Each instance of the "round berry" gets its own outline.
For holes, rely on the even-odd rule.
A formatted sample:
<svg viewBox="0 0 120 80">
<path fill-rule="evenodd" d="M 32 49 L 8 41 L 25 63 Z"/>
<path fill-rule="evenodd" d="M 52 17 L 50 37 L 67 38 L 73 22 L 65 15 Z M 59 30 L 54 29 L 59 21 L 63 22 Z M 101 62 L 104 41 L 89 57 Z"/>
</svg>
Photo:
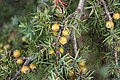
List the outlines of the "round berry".
<svg viewBox="0 0 120 80">
<path fill-rule="evenodd" d="M 52 26 L 52 30 L 56 32 L 60 29 L 60 25 L 58 24 L 53 24 Z"/>
</svg>

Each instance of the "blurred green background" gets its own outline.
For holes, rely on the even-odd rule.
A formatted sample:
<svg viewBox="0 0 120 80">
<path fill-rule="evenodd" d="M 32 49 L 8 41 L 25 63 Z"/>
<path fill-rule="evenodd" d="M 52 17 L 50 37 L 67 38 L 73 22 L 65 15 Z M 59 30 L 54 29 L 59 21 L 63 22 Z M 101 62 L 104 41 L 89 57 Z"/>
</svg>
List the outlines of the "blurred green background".
<svg viewBox="0 0 120 80">
<path fill-rule="evenodd" d="M 25 16 L 25 17 L 29 16 L 32 11 L 33 13 L 35 9 L 36 11 L 36 7 L 35 7 L 37 3 L 36 0 L 0 0 L 0 26 L 1 26 L 5 23 L 11 21 L 11 18 L 14 16 L 19 16 L 19 17 L 23 16 L 21 17 Z"/>
</svg>

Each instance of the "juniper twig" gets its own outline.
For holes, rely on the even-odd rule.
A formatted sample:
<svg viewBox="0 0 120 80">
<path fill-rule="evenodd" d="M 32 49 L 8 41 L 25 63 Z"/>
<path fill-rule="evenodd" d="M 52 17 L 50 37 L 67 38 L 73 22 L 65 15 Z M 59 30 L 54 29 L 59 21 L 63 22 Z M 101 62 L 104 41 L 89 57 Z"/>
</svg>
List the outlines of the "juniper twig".
<svg viewBox="0 0 120 80">
<path fill-rule="evenodd" d="M 100 0 L 103 4 L 104 8 L 109 20 L 112 20 L 112 18 L 109 11 L 105 1 L 104 0 Z"/>
<path fill-rule="evenodd" d="M 83 15 L 84 12 L 83 13 L 84 3 L 85 3 L 85 0 L 80 0 L 76 12 L 76 16 L 79 15 L 79 17 L 77 17 L 78 20 L 80 20 L 82 15 Z M 74 53 L 76 53 L 78 48 L 77 48 L 77 41 L 76 41 L 76 37 L 75 37 L 75 29 L 72 30 L 72 33 L 71 36 L 72 36 L 73 46 L 74 46 Z M 74 25 L 74 28 L 76 28 L 78 26 L 78 23 L 77 23 Z M 80 14 L 80 15 L 79 14 Z"/>
</svg>

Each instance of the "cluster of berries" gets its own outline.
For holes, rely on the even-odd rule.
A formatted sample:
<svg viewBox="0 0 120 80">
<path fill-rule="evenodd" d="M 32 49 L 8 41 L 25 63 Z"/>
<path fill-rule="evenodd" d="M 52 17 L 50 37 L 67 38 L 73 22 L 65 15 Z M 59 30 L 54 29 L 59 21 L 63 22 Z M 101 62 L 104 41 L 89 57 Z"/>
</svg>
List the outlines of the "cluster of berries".
<svg viewBox="0 0 120 80">
<path fill-rule="evenodd" d="M 113 29 L 114 27 L 114 22 L 112 21 L 107 21 L 106 23 L 106 27 L 110 29 Z M 113 19 L 117 20 L 120 19 L 120 14 L 118 13 L 114 13 L 113 15 Z"/>
<path fill-rule="evenodd" d="M 13 51 L 13 58 L 14 56 L 17 60 L 16 63 L 20 65 L 21 65 L 26 61 L 22 58 L 20 58 L 20 57 L 22 53 L 20 50 L 17 50 Z M 21 71 L 22 73 L 26 73 L 25 74 L 30 72 L 30 69 L 32 71 L 36 69 L 36 65 L 31 63 L 29 66 L 25 65 L 22 66 Z"/>
<path fill-rule="evenodd" d="M 67 29 L 63 29 L 61 33 L 61 37 L 59 38 L 59 42 L 62 46 L 63 45 L 67 43 L 67 38 L 69 35 L 69 30 Z M 57 36 L 60 29 L 60 24 L 55 23 L 55 24 L 52 25 L 52 28 L 51 28 L 54 36 Z M 55 51 L 58 51 L 60 53 L 64 53 L 64 48 L 62 47 L 58 47 L 58 50 Z M 53 49 L 49 49 L 48 53 L 51 55 L 52 54 L 54 54 L 54 50 Z"/>
<path fill-rule="evenodd" d="M 78 64 L 80 68 L 80 72 L 85 73 L 87 72 L 87 69 L 85 64 L 85 60 L 80 60 L 78 63 Z"/>
<path fill-rule="evenodd" d="M 83 59 L 81 59 L 81 60 L 77 62 L 77 63 L 79 67 L 78 72 L 82 74 L 85 74 L 88 70 L 85 63 L 87 62 Z M 69 66 L 73 65 L 73 60 L 72 62 L 70 57 L 66 57 L 65 60 L 68 64 Z M 73 77 L 74 75 L 75 77 L 75 72 L 74 68 L 70 68 L 69 71 L 69 76 Z"/>
<path fill-rule="evenodd" d="M 62 31 L 62 35 L 59 40 L 59 43 L 63 45 L 67 43 L 67 38 L 69 35 L 69 30 L 67 29 L 63 29 Z M 60 28 L 60 24 L 53 24 L 52 27 L 53 32 L 58 32 Z"/>
</svg>

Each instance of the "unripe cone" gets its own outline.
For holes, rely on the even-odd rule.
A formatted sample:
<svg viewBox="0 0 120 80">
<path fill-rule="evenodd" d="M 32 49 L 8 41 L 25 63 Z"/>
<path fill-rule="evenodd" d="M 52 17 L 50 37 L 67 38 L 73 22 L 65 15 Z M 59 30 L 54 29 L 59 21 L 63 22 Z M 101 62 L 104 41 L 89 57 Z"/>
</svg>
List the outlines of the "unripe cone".
<svg viewBox="0 0 120 80">
<path fill-rule="evenodd" d="M 114 13 L 113 16 L 114 19 L 118 20 L 120 18 L 120 14 L 118 13 Z"/>
<path fill-rule="evenodd" d="M 20 57 L 21 53 L 21 51 L 20 50 L 16 50 L 13 52 L 13 56 L 16 58 Z"/>
<path fill-rule="evenodd" d="M 35 70 L 36 69 L 36 65 L 34 64 L 30 64 L 29 66 L 31 70 Z"/>
<path fill-rule="evenodd" d="M 53 24 L 52 26 L 52 30 L 56 32 L 60 29 L 60 25 L 58 24 Z"/>
<path fill-rule="evenodd" d="M 55 53 L 54 52 L 53 49 L 49 49 L 48 53 L 51 55 Z"/>
<path fill-rule="evenodd" d="M 59 49 L 60 53 L 64 53 L 64 49 L 61 47 L 59 47 Z"/>
<path fill-rule="evenodd" d="M 64 29 L 62 32 L 63 37 L 64 36 L 68 36 L 69 35 L 69 31 Z"/>
<path fill-rule="evenodd" d="M 80 72 L 85 73 L 87 72 L 87 68 L 85 66 L 80 68 Z"/>
<path fill-rule="evenodd" d="M 21 58 L 20 58 L 18 59 L 17 60 L 17 64 L 23 64 L 24 62 L 25 61 Z"/>
<path fill-rule="evenodd" d="M 85 66 L 85 62 L 86 61 L 82 60 L 79 62 L 78 63 L 80 67 Z"/>
<path fill-rule="evenodd" d="M 67 38 L 66 37 L 62 37 L 59 39 L 59 43 L 61 43 L 63 45 L 67 43 Z"/>
<path fill-rule="evenodd" d="M 21 72 L 26 74 L 30 72 L 30 70 L 28 66 L 23 66 L 22 65 Z"/>
<path fill-rule="evenodd" d="M 109 28 L 113 28 L 114 27 L 114 23 L 111 21 L 107 21 L 106 23 L 106 27 Z"/>
</svg>

